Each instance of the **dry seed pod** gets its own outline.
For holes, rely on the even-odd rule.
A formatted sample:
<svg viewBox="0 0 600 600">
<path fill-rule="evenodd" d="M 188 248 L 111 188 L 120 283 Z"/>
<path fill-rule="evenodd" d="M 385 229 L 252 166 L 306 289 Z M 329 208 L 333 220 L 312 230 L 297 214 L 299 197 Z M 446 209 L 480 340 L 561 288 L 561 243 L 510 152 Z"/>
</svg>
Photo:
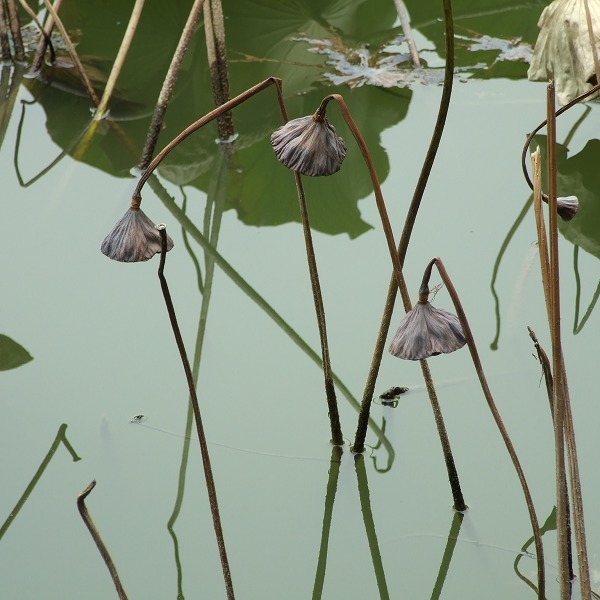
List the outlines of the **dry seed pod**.
<svg viewBox="0 0 600 600">
<path fill-rule="evenodd" d="M 574 217 L 578 210 L 579 204 L 577 196 L 567 196 L 565 197 L 557 197 L 557 213 L 566 221 L 570 221 Z"/>
<path fill-rule="evenodd" d="M 401 322 L 389 348 L 389 352 L 395 356 L 407 360 L 419 360 L 443 353 L 449 353 L 459 349 L 465 345 L 466 341 L 458 317 L 442 309 L 435 308 L 428 302 L 419 302 L 406 315 Z"/>
<path fill-rule="evenodd" d="M 271 136 L 271 143 L 279 161 L 285 166 L 301 174 L 309 176 L 318 176 L 331 175 L 339 170 L 346 154 L 346 146 L 343 140 L 337 135 L 334 127 L 324 117 L 321 121 L 313 116 L 307 116 L 292 120 L 276 130 Z"/>
<path fill-rule="evenodd" d="M 101 248 L 102 253 L 114 260 L 122 262 L 139 262 L 148 260 L 161 251 L 161 241 L 159 232 L 155 229 L 155 225 L 145 214 L 141 209 L 130 208 L 127 212 L 117 223 L 102 243 Z M 167 236 L 167 251 L 173 247 L 173 240 Z"/>
</svg>

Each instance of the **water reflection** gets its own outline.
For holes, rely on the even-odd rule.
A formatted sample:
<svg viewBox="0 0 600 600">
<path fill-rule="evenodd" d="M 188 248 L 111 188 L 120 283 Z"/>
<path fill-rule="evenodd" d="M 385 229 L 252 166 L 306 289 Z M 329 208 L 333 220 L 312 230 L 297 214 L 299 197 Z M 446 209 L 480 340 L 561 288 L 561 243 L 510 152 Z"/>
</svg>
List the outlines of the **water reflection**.
<svg viewBox="0 0 600 600">
<path fill-rule="evenodd" d="M 573 268 L 576 287 L 573 333 L 578 334 L 583 328 L 595 307 L 600 293 L 600 278 L 596 286 L 595 291 L 580 321 L 581 289 L 581 278 L 579 272 L 579 248 L 600 259 L 600 173 L 597 168 L 597 158 L 600 152 L 600 140 L 592 139 L 587 142 L 581 151 L 569 158 L 568 153 L 568 146 L 578 128 L 591 112 L 589 105 L 568 134 L 563 144 L 556 144 L 557 171 L 557 194 L 561 196 L 576 196 L 579 200 L 579 210 L 571 221 L 558 220 L 559 231 L 565 239 L 573 244 Z M 502 260 L 512 240 L 528 213 L 533 203 L 533 196 L 529 196 L 506 235 L 494 263 L 490 285 L 491 292 L 494 299 L 496 326 L 495 336 L 490 345 L 492 350 L 497 350 L 501 329 L 500 298 L 496 289 L 496 283 Z M 530 147 L 533 151 L 538 146 L 544 162 L 546 154 L 546 135 L 536 135 Z M 544 171 L 543 182 L 547 181 Z"/>
<path fill-rule="evenodd" d="M 71 456 L 74 463 L 81 460 L 73 447 L 66 437 L 67 424 L 62 424 L 59 428 L 55 438 L 50 447 L 47 453 L 27 487 L 5 521 L 0 528 L 0 540 L 16 518 L 31 494 L 53 458 L 59 446 L 62 443 Z"/>
</svg>

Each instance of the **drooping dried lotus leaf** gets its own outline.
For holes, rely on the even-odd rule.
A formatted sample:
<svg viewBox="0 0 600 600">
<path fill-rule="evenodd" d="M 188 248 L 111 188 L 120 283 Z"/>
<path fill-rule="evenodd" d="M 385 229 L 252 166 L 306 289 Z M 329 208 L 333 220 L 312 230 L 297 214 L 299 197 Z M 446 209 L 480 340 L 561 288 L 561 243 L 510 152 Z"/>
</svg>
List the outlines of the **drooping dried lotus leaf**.
<svg viewBox="0 0 600 600">
<path fill-rule="evenodd" d="M 319 176 L 330 175 L 338 171 L 346 155 L 346 146 L 342 138 L 337 135 L 335 128 L 325 119 L 318 121 L 311 116 L 307 116 L 292 120 L 276 130 L 271 136 L 271 143 L 276 154 L 281 163 L 292 170 L 308 176 Z"/>
<path fill-rule="evenodd" d="M 465 345 L 466 341 L 458 317 L 444 310 L 433 307 L 429 302 L 425 303 L 418 302 L 404 317 L 389 347 L 389 352 L 395 356 L 407 360 L 419 360 L 443 353 L 449 353 L 459 349 Z"/>
<path fill-rule="evenodd" d="M 140 262 L 148 260 L 161 251 L 161 241 L 159 232 L 155 229 L 155 224 L 149 219 L 141 209 L 130 208 L 118 222 L 102 243 L 101 248 L 102 253 L 114 260 L 122 262 Z M 173 240 L 167 235 L 167 252 L 173 247 Z"/>
<path fill-rule="evenodd" d="M 554 79 L 559 104 L 563 105 L 590 89 L 595 82 L 596 76 L 592 46 L 591 46 L 585 7 L 585 0 L 555 0 L 544 9 L 538 22 L 540 30 L 528 72 L 528 80 L 533 81 L 547 81 Z M 600 0 L 588 0 L 594 41 L 600 53 Z"/>
</svg>

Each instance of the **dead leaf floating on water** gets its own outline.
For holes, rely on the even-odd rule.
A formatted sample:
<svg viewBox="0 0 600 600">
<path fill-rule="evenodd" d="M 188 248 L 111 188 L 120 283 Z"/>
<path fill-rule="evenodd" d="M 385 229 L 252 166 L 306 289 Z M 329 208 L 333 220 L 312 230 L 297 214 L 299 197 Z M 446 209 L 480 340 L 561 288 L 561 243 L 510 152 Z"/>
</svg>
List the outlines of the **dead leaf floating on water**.
<svg viewBox="0 0 600 600">
<path fill-rule="evenodd" d="M 346 146 L 342 138 L 337 135 L 334 127 L 328 121 L 326 117 L 320 120 L 311 115 L 292 120 L 276 130 L 271 136 L 271 143 L 277 157 L 282 164 L 294 171 L 307 176 L 324 176 L 333 174 L 339 170 L 346 155 Z"/>
<path fill-rule="evenodd" d="M 444 353 L 450 353 L 463 347 L 466 342 L 459 320 L 456 316 L 442 309 L 435 308 L 428 302 L 419 302 L 406 315 L 401 322 L 389 348 L 389 352 L 395 356 L 407 360 L 420 360 Z"/>
<path fill-rule="evenodd" d="M 554 79 L 556 87 L 558 102 L 563 105 L 590 89 L 595 82 L 596 77 L 593 51 L 588 30 L 585 6 L 585 0 L 556 0 L 544 9 L 538 22 L 540 32 L 535 45 L 528 76 L 529 81 L 546 81 Z M 593 39 L 600 53 L 600 0 L 588 0 L 593 32 Z"/>
<path fill-rule="evenodd" d="M 101 248 L 102 253 L 114 260 L 122 262 L 140 262 L 148 260 L 161 251 L 161 241 L 159 232 L 155 229 L 155 225 L 145 214 L 141 209 L 130 208 L 118 222 L 102 243 Z M 173 240 L 167 235 L 167 252 L 173 247 Z"/>
</svg>

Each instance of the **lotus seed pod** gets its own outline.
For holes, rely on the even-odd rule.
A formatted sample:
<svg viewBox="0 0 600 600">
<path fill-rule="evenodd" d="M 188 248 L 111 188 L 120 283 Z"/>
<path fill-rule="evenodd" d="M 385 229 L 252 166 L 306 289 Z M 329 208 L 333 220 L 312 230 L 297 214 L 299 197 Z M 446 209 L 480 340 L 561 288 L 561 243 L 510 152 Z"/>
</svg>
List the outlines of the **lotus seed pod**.
<svg viewBox="0 0 600 600">
<path fill-rule="evenodd" d="M 346 154 L 346 146 L 343 140 L 337 135 L 334 127 L 324 117 L 321 121 L 313 116 L 307 116 L 292 120 L 276 130 L 271 136 L 271 143 L 277 157 L 282 164 L 294 171 L 307 176 L 318 176 L 331 175 L 339 170 Z"/>
<path fill-rule="evenodd" d="M 140 208 L 130 208 L 118 222 L 102 243 L 101 248 L 102 253 L 114 260 L 122 262 L 140 262 L 148 260 L 161 251 L 161 241 L 159 232 L 155 229 L 155 225 Z M 167 236 L 167 251 L 173 247 L 173 240 Z"/>
<path fill-rule="evenodd" d="M 435 308 L 428 302 L 419 302 L 406 315 L 401 322 L 389 348 L 389 352 L 395 356 L 407 360 L 419 360 L 443 353 L 450 353 L 463 347 L 466 342 L 459 320 L 456 316 L 442 309 Z"/>
<path fill-rule="evenodd" d="M 566 221 L 570 221 L 574 217 L 578 210 L 579 206 L 579 202 L 577 196 L 568 196 L 564 197 L 557 197 L 557 211 L 560 216 Z"/>
</svg>

